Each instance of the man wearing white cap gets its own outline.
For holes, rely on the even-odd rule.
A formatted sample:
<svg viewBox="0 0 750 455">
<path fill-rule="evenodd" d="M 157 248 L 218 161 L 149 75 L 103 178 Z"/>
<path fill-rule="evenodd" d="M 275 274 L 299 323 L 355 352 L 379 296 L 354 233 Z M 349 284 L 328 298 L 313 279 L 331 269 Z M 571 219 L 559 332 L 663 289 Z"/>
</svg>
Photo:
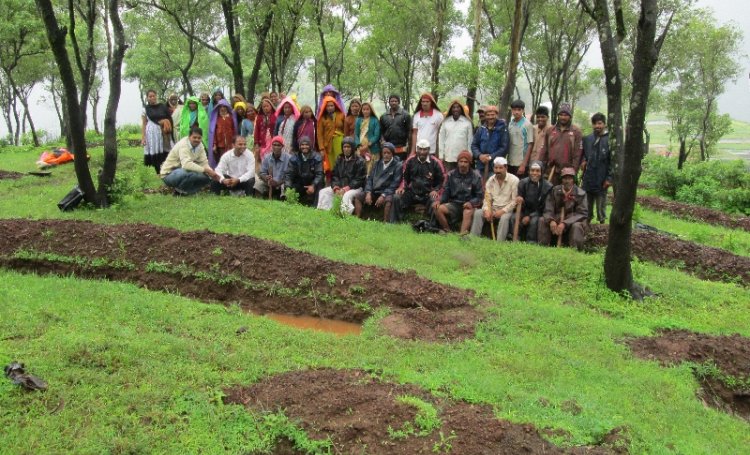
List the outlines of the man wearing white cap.
<svg viewBox="0 0 750 455">
<path fill-rule="evenodd" d="M 434 203 L 439 200 L 444 185 L 445 173 L 442 163 L 435 156 L 431 155 L 430 142 L 425 139 L 420 139 L 416 145 L 416 154 L 408 158 L 403 167 L 402 179 L 399 187 L 396 191 L 393 201 L 393 207 L 391 221 L 398 222 L 402 220 L 404 212 L 414 205 L 419 204 L 425 205 L 425 216 L 431 217 Z"/>
<path fill-rule="evenodd" d="M 519 179 L 514 175 L 508 173 L 508 161 L 503 157 L 498 157 L 493 160 L 494 177 L 488 179 L 485 185 L 484 201 L 482 209 L 474 212 L 471 233 L 477 236 L 481 235 L 484 222 L 492 222 L 499 220 L 497 231 L 497 241 L 505 241 L 508 234 L 511 216 L 516 205 L 517 190 Z"/>
</svg>

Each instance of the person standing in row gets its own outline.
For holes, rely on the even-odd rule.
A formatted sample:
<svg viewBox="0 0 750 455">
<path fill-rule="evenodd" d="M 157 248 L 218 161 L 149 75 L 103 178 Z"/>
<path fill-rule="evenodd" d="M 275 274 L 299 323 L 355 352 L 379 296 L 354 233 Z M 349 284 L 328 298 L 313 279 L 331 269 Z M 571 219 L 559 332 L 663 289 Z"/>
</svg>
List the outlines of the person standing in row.
<svg viewBox="0 0 750 455">
<path fill-rule="evenodd" d="M 583 139 L 583 157 L 581 186 L 587 194 L 588 210 L 588 221 L 591 222 L 595 212 L 600 225 L 606 222 L 607 192 L 612 183 L 611 154 L 609 146 L 609 136 L 606 127 L 606 117 L 601 113 L 597 113 L 592 116 L 593 133 Z"/>
<path fill-rule="evenodd" d="M 570 103 L 565 102 L 560 105 L 558 112 L 557 122 L 553 128 L 547 133 L 545 146 L 541 150 L 539 160 L 545 163 L 546 169 L 550 169 L 552 176 L 550 180 L 553 185 L 557 185 L 561 183 L 561 170 L 565 168 L 573 168 L 576 174 L 581 163 L 582 147 L 582 133 L 579 127 L 572 124 L 572 109 Z"/>
<path fill-rule="evenodd" d="M 362 115 L 356 119 L 354 137 L 355 147 L 360 157 L 365 160 L 368 174 L 374 163 L 380 159 L 380 153 L 381 149 L 380 140 L 381 134 L 379 121 L 371 103 L 364 102 L 361 109 Z"/>
<path fill-rule="evenodd" d="M 442 122 L 439 133 L 438 146 L 438 157 L 443 161 L 446 171 L 449 172 L 457 168 L 457 158 L 459 153 L 464 150 L 471 150 L 471 146 L 474 132 L 472 122 L 465 113 L 464 105 L 458 100 L 453 100 L 450 105 L 448 110 L 448 114 Z"/>
<path fill-rule="evenodd" d="M 395 148 L 395 155 L 402 161 L 406 159 L 408 154 L 408 143 L 411 130 L 411 118 L 407 112 L 400 106 L 401 99 L 397 94 L 391 94 L 388 101 L 389 107 L 389 111 L 382 115 L 380 119 L 381 143 L 391 143 Z"/>
<path fill-rule="evenodd" d="M 172 120 L 168 106 L 164 103 L 158 103 L 157 94 L 155 90 L 147 90 L 147 103 L 142 114 L 142 137 L 141 142 L 144 147 L 144 165 L 153 167 L 158 175 L 161 167 L 172 147 Z"/>
<path fill-rule="evenodd" d="M 508 128 L 509 139 L 508 164 L 508 172 L 521 178 L 520 168 L 523 163 L 525 158 L 533 147 L 534 140 L 535 140 L 533 127 L 530 121 L 525 118 L 525 103 L 520 100 L 516 100 L 511 103 L 511 119 Z"/>
<path fill-rule="evenodd" d="M 412 126 L 410 142 L 410 155 L 416 154 L 416 144 L 421 140 L 428 140 L 430 149 L 437 152 L 438 134 L 443 117 L 433 96 L 429 93 L 423 93 L 420 98 L 419 104 L 412 119 Z"/>
</svg>

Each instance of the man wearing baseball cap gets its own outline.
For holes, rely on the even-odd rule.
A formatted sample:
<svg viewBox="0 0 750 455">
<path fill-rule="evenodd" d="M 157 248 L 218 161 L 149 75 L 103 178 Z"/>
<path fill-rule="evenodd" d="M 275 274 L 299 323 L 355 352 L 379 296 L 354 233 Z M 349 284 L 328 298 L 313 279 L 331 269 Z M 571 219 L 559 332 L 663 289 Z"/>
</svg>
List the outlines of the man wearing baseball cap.
<svg viewBox="0 0 750 455">
<path fill-rule="evenodd" d="M 505 241 L 509 231 L 509 222 L 516 205 L 517 188 L 519 180 L 515 175 L 508 173 L 508 161 L 502 157 L 494 158 L 493 165 L 494 176 L 488 179 L 485 185 L 484 200 L 482 209 L 474 211 L 471 233 L 480 237 L 485 221 L 494 223 L 497 219 L 498 221 L 496 241 Z"/>
<path fill-rule="evenodd" d="M 552 177 L 551 182 L 555 185 L 560 184 L 561 178 L 561 169 L 571 167 L 576 174 L 581 163 L 582 151 L 583 151 L 582 142 L 582 133 L 579 127 L 572 124 L 572 108 L 569 102 L 562 102 L 558 110 L 557 121 L 554 127 L 547 134 L 545 145 L 540 151 L 538 159 L 544 163 L 546 168 L 552 170 Z"/>
<path fill-rule="evenodd" d="M 547 198 L 543 215 L 543 220 L 539 221 L 538 232 L 538 240 L 540 245 L 550 245 L 552 236 L 563 236 L 563 243 L 567 243 L 571 247 L 575 246 L 580 252 L 583 248 L 585 239 L 585 229 L 587 225 L 588 208 L 586 192 L 574 184 L 575 168 L 567 167 L 561 170 L 562 184 L 554 187 L 551 193 Z"/>
</svg>

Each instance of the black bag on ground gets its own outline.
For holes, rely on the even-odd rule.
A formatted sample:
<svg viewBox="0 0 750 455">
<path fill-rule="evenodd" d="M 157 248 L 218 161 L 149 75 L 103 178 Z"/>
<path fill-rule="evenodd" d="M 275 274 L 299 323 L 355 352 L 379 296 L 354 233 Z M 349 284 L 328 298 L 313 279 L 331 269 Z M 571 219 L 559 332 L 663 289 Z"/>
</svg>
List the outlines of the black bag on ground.
<svg viewBox="0 0 750 455">
<path fill-rule="evenodd" d="M 436 233 L 440 230 L 438 226 L 436 226 L 433 220 L 427 220 L 423 219 L 417 221 L 412 224 L 412 228 L 417 232 L 422 233 Z"/>
<path fill-rule="evenodd" d="M 58 208 L 62 211 L 71 211 L 75 209 L 82 201 L 84 197 L 84 193 L 77 185 L 58 203 Z"/>
</svg>

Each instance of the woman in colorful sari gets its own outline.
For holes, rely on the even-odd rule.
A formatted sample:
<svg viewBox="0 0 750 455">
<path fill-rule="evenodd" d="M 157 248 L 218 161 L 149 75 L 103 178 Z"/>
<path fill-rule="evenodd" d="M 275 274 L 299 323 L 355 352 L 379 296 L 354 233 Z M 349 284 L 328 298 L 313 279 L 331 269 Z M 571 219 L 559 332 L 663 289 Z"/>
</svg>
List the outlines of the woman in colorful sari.
<svg viewBox="0 0 750 455">
<path fill-rule="evenodd" d="M 371 169 L 373 164 L 379 160 L 381 148 L 380 143 L 381 132 L 380 131 L 380 123 L 370 101 L 362 104 L 361 112 L 362 116 L 356 119 L 354 135 L 355 145 L 356 149 L 361 157 L 366 161 L 368 173 Z"/>
<path fill-rule="evenodd" d="M 300 109 L 300 117 L 294 126 L 293 143 L 293 150 L 299 150 L 298 142 L 300 138 L 305 137 L 311 139 L 311 149 L 314 151 L 318 151 L 317 135 L 317 122 L 312 109 L 309 105 L 303 105 Z"/>
<path fill-rule="evenodd" d="M 195 96 L 187 97 L 187 99 L 185 107 L 183 107 L 179 126 L 180 137 L 185 137 L 189 136 L 189 133 L 194 126 L 200 127 L 204 131 L 203 138 L 203 143 L 205 148 L 208 149 L 208 135 L 204 133 L 208 131 L 209 123 L 208 116 L 204 106 L 200 103 L 199 98 Z"/>
<path fill-rule="evenodd" d="M 358 99 L 353 99 L 350 103 L 345 120 L 344 131 L 344 137 L 350 137 L 354 136 L 355 125 L 357 118 L 361 117 L 361 108 L 362 102 Z"/>
<path fill-rule="evenodd" d="M 284 150 L 289 153 L 293 152 L 294 127 L 297 120 L 300 116 L 300 112 L 291 97 L 286 97 L 281 102 L 275 112 L 277 120 L 276 120 L 274 132 L 274 136 L 282 136 L 284 139 Z"/>
<path fill-rule="evenodd" d="M 208 156 L 210 167 L 215 168 L 219 161 L 222 154 L 233 148 L 234 139 L 237 135 L 238 130 L 236 117 L 233 113 L 230 104 L 224 99 L 220 99 L 217 103 L 210 117 L 209 134 L 209 152 Z"/>
<path fill-rule="evenodd" d="M 345 116 L 343 111 L 336 102 L 335 98 L 328 96 L 323 99 L 318 113 L 317 120 L 317 132 L 318 150 L 324 158 L 324 170 L 329 176 L 333 165 L 342 151 L 342 144 Z"/>
<path fill-rule="evenodd" d="M 172 119 L 168 106 L 164 103 L 158 103 L 156 90 L 147 90 L 147 104 L 142 114 L 142 144 L 144 147 L 144 165 L 154 167 L 157 174 L 159 174 L 161 166 L 171 149 L 172 145 Z"/>
<path fill-rule="evenodd" d="M 271 140 L 275 126 L 276 120 L 276 116 L 270 98 L 262 98 L 260 106 L 257 113 L 253 132 L 255 148 L 258 152 L 256 159 L 257 166 L 266 154 L 270 152 L 271 148 Z"/>
</svg>

